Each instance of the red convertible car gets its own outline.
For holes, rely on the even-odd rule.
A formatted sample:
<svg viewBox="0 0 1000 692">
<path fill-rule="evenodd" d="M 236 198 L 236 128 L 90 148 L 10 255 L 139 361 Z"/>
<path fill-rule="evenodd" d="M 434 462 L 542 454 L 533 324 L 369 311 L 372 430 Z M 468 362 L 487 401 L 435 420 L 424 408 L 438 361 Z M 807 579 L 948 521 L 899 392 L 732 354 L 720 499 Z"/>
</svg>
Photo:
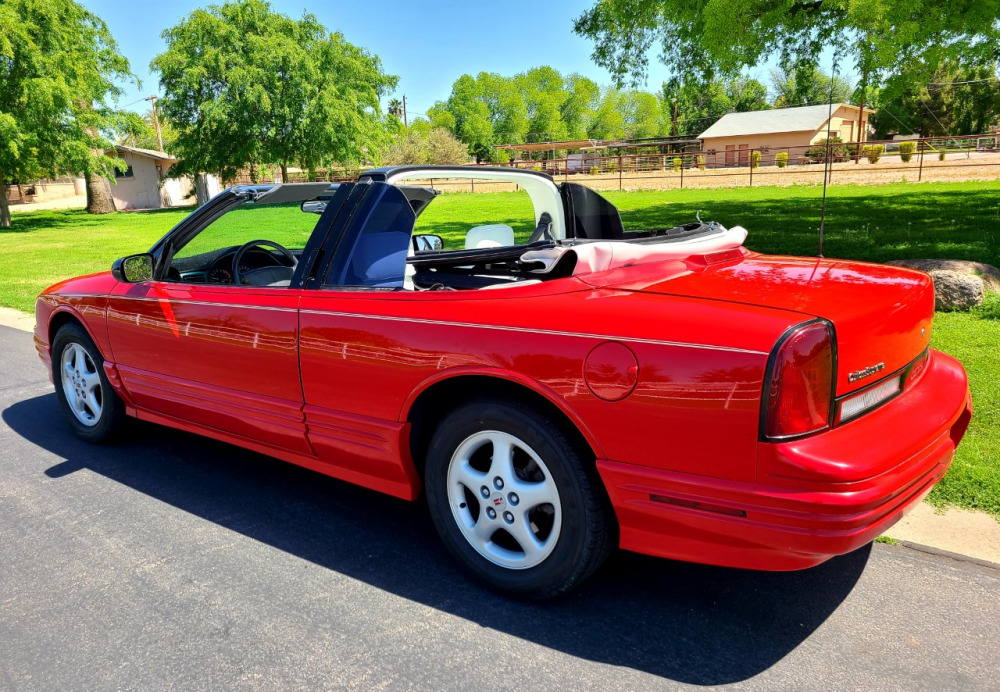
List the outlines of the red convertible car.
<svg viewBox="0 0 1000 692">
<path fill-rule="evenodd" d="M 827 259 L 767 256 L 744 249 L 745 229 L 698 221 L 675 228 L 625 232 L 617 208 L 592 190 L 538 173 L 504 168 L 396 167 L 369 171 L 352 184 L 310 183 L 231 187 L 183 220 L 146 253 L 122 258 L 107 272 L 61 282 L 38 297 L 35 341 L 71 426 L 84 439 L 99 443 L 113 436 L 129 416 L 203 434 L 408 500 L 424 494 L 438 532 L 455 559 L 488 584 L 510 594 L 540 599 L 564 591 L 592 573 L 615 547 L 676 559 L 767 571 L 807 568 L 872 541 L 925 496 L 946 471 L 972 415 L 966 373 L 955 359 L 930 348 L 934 292 L 928 275 L 895 267 Z M 432 178 L 485 180 L 517 190 L 526 202 L 473 226 L 434 220 Z M 445 249 L 442 234 L 465 242 Z"/>
</svg>

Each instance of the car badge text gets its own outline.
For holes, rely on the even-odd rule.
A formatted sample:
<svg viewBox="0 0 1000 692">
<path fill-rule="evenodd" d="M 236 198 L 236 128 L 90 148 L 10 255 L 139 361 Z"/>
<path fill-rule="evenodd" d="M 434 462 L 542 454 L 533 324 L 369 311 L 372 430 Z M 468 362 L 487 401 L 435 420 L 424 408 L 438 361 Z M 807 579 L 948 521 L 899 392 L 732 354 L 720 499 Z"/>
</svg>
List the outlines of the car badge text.
<svg viewBox="0 0 1000 692">
<path fill-rule="evenodd" d="M 876 364 L 850 373 L 848 377 L 848 382 L 852 383 L 870 376 L 883 370 L 885 366 L 884 361 Z"/>
</svg>

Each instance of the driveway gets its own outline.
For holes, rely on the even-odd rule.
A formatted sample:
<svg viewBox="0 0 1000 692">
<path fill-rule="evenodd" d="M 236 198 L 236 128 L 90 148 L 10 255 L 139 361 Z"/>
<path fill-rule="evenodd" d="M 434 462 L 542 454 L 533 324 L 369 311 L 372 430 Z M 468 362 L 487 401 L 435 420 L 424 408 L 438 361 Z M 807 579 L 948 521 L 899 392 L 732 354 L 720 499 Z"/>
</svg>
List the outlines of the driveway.
<svg viewBox="0 0 1000 692">
<path fill-rule="evenodd" d="M 300 689 L 304 688 L 533 689 L 639 689 L 730 684 L 753 689 L 999 689 L 1000 678 L 1000 571 L 886 545 L 874 545 L 802 573 L 764 573 L 707 567 L 619 553 L 598 575 L 568 596 L 545 604 L 522 604 L 491 594 L 458 572 L 439 544 L 423 505 L 391 499 L 237 448 L 149 425 L 136 424 L 125 442 L 99 448 L 77 441 L 65 424 L 27 333 L 0 327 L 0 689 Z"/>
</svg>

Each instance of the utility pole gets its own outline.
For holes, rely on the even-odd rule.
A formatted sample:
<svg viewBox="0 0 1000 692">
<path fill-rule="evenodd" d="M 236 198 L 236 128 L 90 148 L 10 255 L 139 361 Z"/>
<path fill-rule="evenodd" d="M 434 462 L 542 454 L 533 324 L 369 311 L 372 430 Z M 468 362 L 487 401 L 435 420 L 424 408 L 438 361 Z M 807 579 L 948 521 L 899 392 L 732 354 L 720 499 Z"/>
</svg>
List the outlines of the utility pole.
<svg viewBox="0 0 1000 692">
<path fill-rule="evenodd" d="M 153 95 L 145 99 L 147 101 L 151 101 L 155 129 L 156 131 L 158 146 L 158 150 L 163 153 L 164 150 L 162 136 L 156 105 L 157 95 Z"/>
<path fill-rule="evenodd" d="M 407 116 L 406 95 L 404 94 L 402 98 L 403 112 L 404 127 L 408 127 Z"/>
</svg>

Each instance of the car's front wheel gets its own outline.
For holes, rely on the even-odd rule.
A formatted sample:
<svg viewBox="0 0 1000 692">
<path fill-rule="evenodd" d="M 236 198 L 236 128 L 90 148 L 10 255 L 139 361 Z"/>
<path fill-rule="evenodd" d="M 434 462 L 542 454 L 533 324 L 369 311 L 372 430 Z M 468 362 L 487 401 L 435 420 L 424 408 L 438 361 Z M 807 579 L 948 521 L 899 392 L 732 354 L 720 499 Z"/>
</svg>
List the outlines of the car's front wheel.
<svg viewBox="0 0 1000 692">
<path fill-rule="evenodd" d="M 84 440 L 97 443 L 108 441 L 120 431 L 126 421 L 123 403 L 112 389 L 103 368 L 104 360 L 100 352 L 85 330 L 76 323 L 68 323 L 58 330 L 52 342 L 52 358 L 53 380 L 60 405 L 75 433 Z"/>
<path fill-rule="evenodd" d="M 586 464 L 580 451 L 553 422 L 531 407 L 514 400 L 478 400 L 451 412 L 438 426 L 428 450 L 425 479 L 428 504 L 437 529 L 448 549 L 461 563 L 489 585 L 508 594 L 528 598 L 545 598 L 565 591 L 596 570 L 615 546 L 614 529 L 596 474 Z"/>
</svg>

